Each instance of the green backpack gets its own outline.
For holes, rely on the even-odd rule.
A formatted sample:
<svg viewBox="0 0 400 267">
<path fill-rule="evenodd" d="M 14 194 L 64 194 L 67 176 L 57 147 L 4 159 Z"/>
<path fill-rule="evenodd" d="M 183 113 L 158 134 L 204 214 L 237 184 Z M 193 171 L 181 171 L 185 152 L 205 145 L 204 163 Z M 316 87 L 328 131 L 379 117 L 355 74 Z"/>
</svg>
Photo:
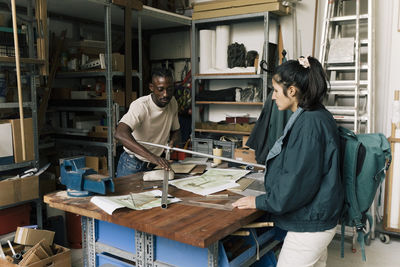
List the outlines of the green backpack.
<svg viewBox="0 0 400 267">
<path fill-rule="evenodd" d="M 344 257 L 344 234 L 345 226 L 355 227 L 357 231 L 358 235 L 357 239 L 360 244 L 362 255 L 362 259 L 366 262 L 364 243 L 369 234 L 364 232 L 366 229 L 366 222 L 368 219 L 370 227 L 372 224 L 372 217 L 368 211 L 375 197 L 378 188 L 385 177 L 385 171 L 389 168 L 391 161 L 391 151 L 389 142 L 383 134 L 357 134 L 343 127 L 338 127 L 340 138 L 341 160 L 342 180 L 345 191 L 345 202 L 340 221 L 342 233 L 341 240 L 341 256 Z"/>
</svg>

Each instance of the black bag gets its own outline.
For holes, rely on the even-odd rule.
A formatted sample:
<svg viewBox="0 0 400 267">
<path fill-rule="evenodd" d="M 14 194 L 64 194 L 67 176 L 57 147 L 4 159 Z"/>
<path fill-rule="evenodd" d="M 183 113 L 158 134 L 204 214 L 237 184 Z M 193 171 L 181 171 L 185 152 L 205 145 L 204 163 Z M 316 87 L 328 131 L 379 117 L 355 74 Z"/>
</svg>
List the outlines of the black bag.
<svg viewBox="0 0 400 267">
<path fill-rule="evenodd" d="M 236 89 L 242 89 L 237 87 L 233 87 L 231 88 L 224 89 L 218 90 L 212 90 L 214 91 L 207 90 L 203 91 L 196 95 L 196 101 L 235 101 L 236 91 Z"/>
</svg>

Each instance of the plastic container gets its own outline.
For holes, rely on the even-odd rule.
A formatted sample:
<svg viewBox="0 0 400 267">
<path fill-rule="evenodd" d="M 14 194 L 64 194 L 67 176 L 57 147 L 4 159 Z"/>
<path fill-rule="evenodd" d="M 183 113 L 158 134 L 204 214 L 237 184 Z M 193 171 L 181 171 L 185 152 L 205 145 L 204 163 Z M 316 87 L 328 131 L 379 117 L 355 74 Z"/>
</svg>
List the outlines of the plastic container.
<svg viewBox="0 0 400 267">
<path fill-rule="evenodd" d="M 81 220 L 81 216 L 73 213 L 67 212 L 66 213 L 66 222 L 67 234 L 67 238 L 69 245 L 70 248 L 78 249 L 82 248 L 82 239 Z"/>
<path fill-rule="evenodd" d="M 26 204 L 18 206 L 17 206 L 4 209 L 0 210 L 0 235 L 1 235 L 16 231 L 17 227 L 19 226 L 23 226 L 30 225 L 30 212 L 31 208 L 30 204 Z"/>
</svg>

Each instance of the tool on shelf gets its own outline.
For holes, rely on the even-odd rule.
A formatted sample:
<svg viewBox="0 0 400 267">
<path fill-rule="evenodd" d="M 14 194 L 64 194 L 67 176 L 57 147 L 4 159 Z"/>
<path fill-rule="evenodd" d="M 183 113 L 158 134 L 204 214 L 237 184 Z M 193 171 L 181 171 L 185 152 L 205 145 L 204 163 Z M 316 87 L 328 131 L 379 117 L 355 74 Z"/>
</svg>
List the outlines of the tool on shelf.
<svg viewBox="0 0 400 267">
<path fill-rule="evenodd" d="M 85 157 L 83 156 L 61 159 L 60 160 L 61 183 L 66 185 L 68 195 L 75 197 L 80 197 L 92 195 L 92 193 L 106 194 L 107 191 L 114 192 L 114 184 L 111 176 L 99 174 L 94 170 L 90 168 L 86 167 Z"/>
</svg>

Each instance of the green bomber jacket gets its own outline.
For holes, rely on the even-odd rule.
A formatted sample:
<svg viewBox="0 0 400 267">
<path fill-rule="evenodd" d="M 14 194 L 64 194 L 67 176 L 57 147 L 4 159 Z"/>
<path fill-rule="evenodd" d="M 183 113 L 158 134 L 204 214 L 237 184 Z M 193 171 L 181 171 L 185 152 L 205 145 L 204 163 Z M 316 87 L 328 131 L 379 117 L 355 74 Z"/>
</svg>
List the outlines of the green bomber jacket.
<svg viewBox="0 0 400 267">
<path fill-rule="evenodd" d="M 329 111 L 322 107 L 312 111 L 305 111 L 300 108 L 295 112 L 289 120 L 282 136 L 275 144 L 267 156 L 264 182 L 266 193 L 256 197 L 256 208 L 269 212 L 275 225 L 285 230 L 297 232 L 317 232 L 331 229 L 337 225 L 344 199 L 344 194 L 341 183 L 340 166 L 340 142 L 336 123 Z"/>
</svg>

